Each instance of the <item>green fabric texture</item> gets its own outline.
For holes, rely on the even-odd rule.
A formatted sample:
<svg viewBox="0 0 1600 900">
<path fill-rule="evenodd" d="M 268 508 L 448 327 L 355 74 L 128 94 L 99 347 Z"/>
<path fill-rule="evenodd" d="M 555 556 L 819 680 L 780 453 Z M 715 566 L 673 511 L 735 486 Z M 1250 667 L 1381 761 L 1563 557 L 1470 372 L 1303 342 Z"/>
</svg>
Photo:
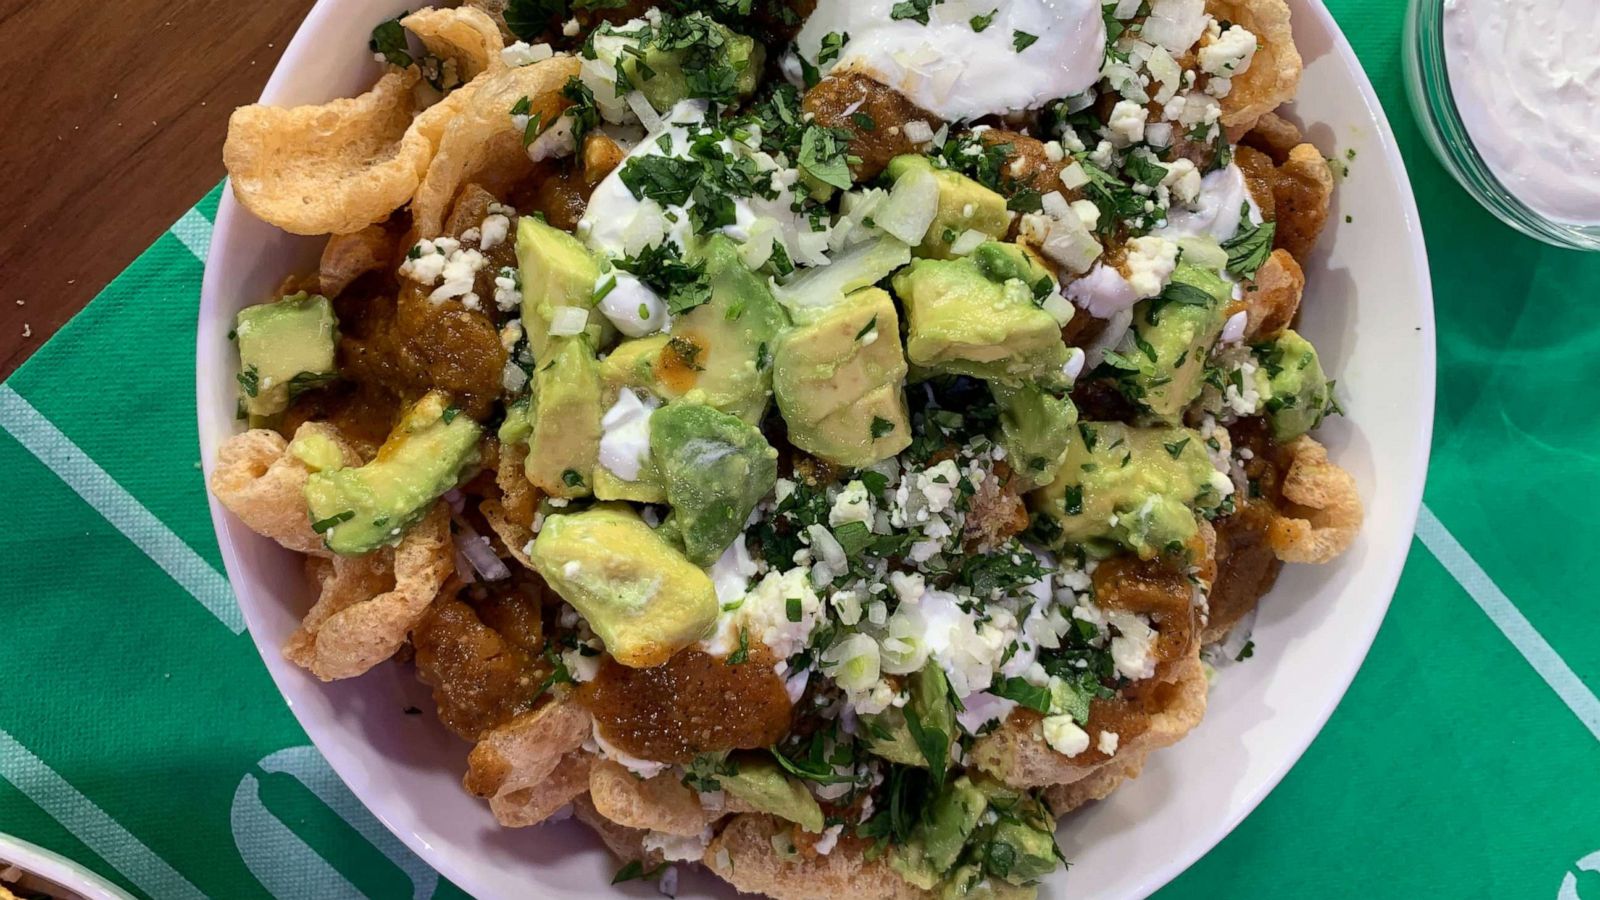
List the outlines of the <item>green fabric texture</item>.
<svg viewBox="0 0 1600 900">
<path fill-rule="evenodd" d="M 1600 897 L 1600 715 L 1589 705 L 1600 682 L 1600 616 L 1583 566 L 1600 534 L 1600 257 L 1560 251 L 1515 235 L 1474 204 L 1430 156 L 1410 117 L 1400 75 L 1403 4 L 1397 0 L 1328 0 L 1376 86 L 1395 128 L 1419 199 L 1434 272 L 1439 327 L 1439 408 L 1421 537 L 1370 658 L 1328 726 L 1277 790 L 1214 851 L 1160 893 L 1161 897 Z M 139 897 L 460 897 L 362 810 L 310 747 L 274 688 L 218 575 L 221 565 L 206 509 L 193 414 L 193 331 L 206 236 L 218 191 L 163 237 L 0 389 L 0 830 L 78 859 Z M 1537 654 L 1553 687 L 1479 603 L 1501 590 L 1554 656 Z M 1567 676 L 1548 675 L 1551 657 L 1567 665 Z"/>
</svg>

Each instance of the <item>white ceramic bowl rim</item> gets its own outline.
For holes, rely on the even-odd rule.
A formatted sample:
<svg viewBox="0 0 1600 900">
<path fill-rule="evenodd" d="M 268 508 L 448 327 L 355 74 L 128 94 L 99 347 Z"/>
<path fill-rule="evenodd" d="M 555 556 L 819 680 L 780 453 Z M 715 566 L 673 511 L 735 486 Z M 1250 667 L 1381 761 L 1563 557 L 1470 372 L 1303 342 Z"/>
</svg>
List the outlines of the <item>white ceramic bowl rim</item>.
<svg viewBox="0 0 1600 900">
<path fill-rule="evenodd" d="M 27 873 L 75 892 L 88 900 L 132 900 L 131 896 L 85 867 L 57 853 L 5 834 L 0 834 L 0 869 L 12 864 Z"/>
<path fill-rule="evenodd" d="M 1144 897 L 1175 877 L 1229 833 L 1291 769 L 1342 698 L 1382 621 L 1407 556 L 1427 467 L 1434 400 L 1433 316 L 1428 268 L 1415 202 L 1392 131 L 1356 56 L 1320 0 L 1291 0 L 1299 43 L 1311 34 L 1319 48 L 1307 66 L 1322 61 L 1354 88 L 1356 123 L 1325 123 L 1342 130 L 1317 136 L 1363 144 L 1359 176 L 1378 180 L 1355 195 L 1378 212 L 1351 232 L 1362 271 L 1382 267 L 1392 280 L 1358 284 L 1345 269 L 1308 270 L 1308 299 L 1342 275 L 1346 304 L 1308 309 L 1306 327 L 1326 355 L 1341 360 L 1375 345 L 1365 369 L 1340 382 L 1362 392 L 1353 424 L 1331 425 L 1330 453 L 1357 474 L 1372 515 L 1350 557 L 1323 571 L 1292 566 L 1276 590 L 1302 596 L 1338 635 L 1307 633 L 1304 611 L 1267 603 L 1257 634 L 1272 634 L 1234 683 L 1219 684 L 1206 722 L 1183 742 L 1153 757 L 1144 777 L 1063 825 L 1074 895 L 1087 883 L 1095 896 Z M 378 723 L 388 696 L 427 697 L 397 666 L 385 666 L 355 681 L 324 687 L 283 660 L 279 648 L 295 618 L 281 598 L 300 577 L 284 551 L 248 531 L 212 498 L 211 511 L 223 557 L 256 646 L 294 713 L 334 770 L 382 822 L 438 872 L 480 898 L 522 895 L 535 883 L 550 897 L 593 897 L 612 867 L 594 841 L 567 828 L 514 833 L 495 830 L 486 810 L 464 811 L 457 779 L 467 747 L 437 734 L 406 733 Z M 258 299 L 285 273 L 315 260 L 315 246 L 269 231 L 225 194 L 220 205 L 203 290 L 197 353 L 197 394 L 204 468 L 209 477 L 219 444 L 233 431 L 231 350 L 225 339 L 233 311 Z M 283 104 L 331 99 L 339 86 L 309 77 L 330 40 L 359 58 L 356 42 L 377 18 L 401 9 L 401 0 L 359 5 L 352 0 L 320 0 L 299 29 L 263 94 L 263 102 Z M 1198 755 L 1234 752 L 1244 759 L 1231 784 L 1186 778 L 1181 789 L 1192 796 L 1167 796 L 1186 744 Z M 1138 868 L 1094 855 L 1097 844 L 1150 846 L 1146 826 L 1173 837 L 1159 857 L 1140 853 Z M 1358 344 L 1348 320 L 1341 334 L 1321 331 L 1333 317 L 1359 314 L 1389 327 L 1364 330 Z M 1357 304 L 1359 297 L 1377 293 L 1399 309 Z M 1350 463 L 1340 453 L 1344 443 L 1369 455 Z M 709 882 L 689 879 L 679 896 L 689 896 Z M 1365 444 L 1365 415 L 1382 443 Z M 1301 92 L 1331 90 L 1308 78 Z M 1329 234 L 1354 227 L 1340 224 L 1336 208 Z M 454 758 L 442 781 L 435 766 Z M 1225 743 L 1217 728 L 1238 728 Z M 1059 873 L 1046 890 L 1055 895 Z"/>
</svg>

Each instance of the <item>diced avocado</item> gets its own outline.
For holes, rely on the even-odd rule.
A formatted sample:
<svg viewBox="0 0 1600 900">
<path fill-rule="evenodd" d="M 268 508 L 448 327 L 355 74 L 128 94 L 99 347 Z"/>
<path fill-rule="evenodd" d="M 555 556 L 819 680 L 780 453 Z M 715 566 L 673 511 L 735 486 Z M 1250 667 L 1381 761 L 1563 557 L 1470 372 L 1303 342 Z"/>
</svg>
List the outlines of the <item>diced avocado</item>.
<svg viewBox="0 0 1600 900">
<path fill-rule="evenodd" d="M 663 664 L 675 653 L 703 638 L 715 623 L 719 609 L 711 579 L 624 504 L 600 504 L 581 512 L 549 517 L 532 545 L 530 560 L 549 585 L 581 614 L 618 663 L 642 669 Z"/>
<path fill-rule="evenodd" d="M 990 806 L 1006 813 L 993 822 L 985 824 L 975 831 L 968 843 L 977 851 L 972 857 L 987 877 L 1020 886 L 1054 872 L 1060 863 L 1054 837 L 1055 821 L 1037 795 L 1019 790 L 983 777 L 974 783 L 988 798 Z M 1008 897 L 1014 894 L 999 890 L 978 896 Z"/>
<path fill-rule="evenodd" d="M 405 530 L 420 520 L 439 497 L 456 487 L 465 473 L 479 462 L 479 443 L 483 433 L 480 425 L 451 405 L 447 397 L 438 391 L 429 393 L 406 411 L 373 460 L 362 467 L 318 471 L 308 476 L 305 492 L 313 527 L 322 533 L 328 548 L 342 555 L 360 555 L 398 542 Z"/>
<path fill-rule="evenodd" d="M 951 261 L 920 259 L 893 276 L 893 287 L 905 306 L 908 323 L 907 353 L 911 364 L 936 373 L 965 374 L 995 382 L 1043 381 L 1052 384 L 1064 381 L 1063 369 L 1070 356 L 1056 319 L 1038 305 L 1049 293 L 1051 281 L 1034 278 L 1033 263 L 1019 247 L 992 243 L 984 245 L 971 257 Z"/>
<path fill-rule="evenodd" d="M 1014 885 L 1004 880 L 986 875 L 981 861 L 965 864 L 952 873 L 940 887 L 939 900 L 1036 900 L 1038 893 L 1037 887 L 1030 885 Z"/>
<path fill-rule="evenodd" d="M 777 337 L 773 351 L 773 380 L 778 406 L 788 426 L 790 442 L 804 451 L 838 465 L 859 469 L 894 456 L 910 444 L 911 434 L 903 386 L 908 369 L 901 345 L 899 319 L 892 298 L 879 288 L 868 288 L 854 293 L 807 324 L 794 326 Z"/>
<path fill-rule="evenodd" d="M 863 717 L 868 751 L 885 759 L 903 765 L 931 768 L 929 754 L 937 755 L 941 742 L 934 736 L 943 734 L 945 751 L 944 760 L 948 762 L 948 745 L 957 735 L 955 712 L 949 698 L 949 684 L 944 672 L 936 662 L 930 661 L 911 677 L 909 687 L 911 698 L 904 708 L 890 708 L 882 713 Z M 910 722 L 914 716 L 918 728 L 913 729 Z M 936 781 L 942 779 L 942 773 L 936 773 Z"/>
<path fill-rule="evenodd" d="M 1179 424 L 1185 410 L 1201 393 L 1206 361 L 1224 325 L 1223 310 L 1231 295 L 1231 287 L 1216 273 L 1180 261 L 1168 288 L 1157 298 L 1143 301 L 1135 307 L 1133 328 L 1135 349 L 1123 355 L 1140 368 L 1126 377 L 1136 398 L 1161 422 Z"/>
<path fill-rule="evenodd" d="M 713 92 L 724 77 L 733 77 L 732 89 L 739 97 L 750 97 L 758 85 L 765 61 L 765 48 L 749 37 L 736 33 L 702 14 L 695 13 L 674 20 L 647 43 L 642 56 L 623 55 L 622 69 L 629 83 L 638 88 L 656 110 L 665 113 L 681 100 Z"/>
<path fill-rule="evenodd" d="M 1214 469 L 1201 436 L 1191 429 L 1176 427 L 1138 428 L 1115 422 L 1080 423 L 1058 477 L 1051 484 L 1030 495 L 1030 504 L 1061 527 L 1061 542 L 1103 548 L 1109 544 L 1123 546 L 1149 559 L 1176 543 L 1183 544 L 1196 534 L 1195 508 L 1213 508 L 1222 501 L 1213 480 L 1221 475 Z"/>
<path fill-rule="evenodd" d="M 311 473 L 343 468 L 345 464 L 344 452 L 335 440 L 327 433 L 321 430 L 303 429 L 294 436 L 287 448 L 289 452 L 303 463 Z"/>
<path fill-rule="evenodd" d="M 1074 426 L 1077 421 L 1077 409 L 1069 397 L 1056 395 L 1033 384 L 1015 386 L 995 382 L 991 388 L 999 408 L 1002 445 L 1013 473 L 1032 486 L 1051 483 L 1059 473 L 1069 446 L 1075 435 Z"/>
<path fill-rule="evenodd" d="M 1285 443 L 1313 430 L 1334 408 L 1331 388 L 1313 345 L 1293 330 L 1286 330 L 1271 342 L 1255 348 L 1269 381 L 1270 392 L 1265 405 L 1276 442 Z"/>
<path fill-rule="evenodd" d="M 614 328 L 604 316 L 594 313 L 596 286 L 600 273 L 598 261 L 576 237 L 549 225 L 537 216 L 520 217 L 517 234 L 517 251 L 523 295 L 522 322 L 536 366 L 544 366 L 550 343 L 555 339 L 549 332 L 558 309 L 577 308 L 588 312 L 588 323 L 584 331 L 594 348 L 605 347 L 614 335 Z"/>
<path fill-rule="evenodd" d="M 736 244 L 720 234 L 708 241 L 701 256 L 711 283 L 711 300 L 676 318 L 670 333 L 621 342 L 606 360 L 603 371 L 608 393 L 624 387 L 643 389 L 664 400 L 684 399 L 716 408 L 755 426 L 764 418 L 771 398 L 774 339 L 789 322 L 786 313 L 774 298 L 768 282 L 748 269 L 739 257 Z"/>
<path fill-rule="evenodd" d="M 711 284 L 711 300 L 679 317 L 673 323 L 672 334 L 656 364 L 657 381 L 667 398 L 683 397 L 691 402 L 706 404 L 755 425 L 765 416 L 771 397 L 771 344 L 788 322 L 787 314 L 774 298 L 767 279 L 752 272 L 742 261 L 735 243 L 720 234 L 707 242 L 700 256 Z"/>
<path fill-rule="evenodd" d="M 1055 871 L 1059 864 L 1053 833 L 1049 830 L 1031 826 L 1017 819 L 1001 818 L 983 837 L 984 858 L 983 867 L 988 874 L 1015 885 L 1019 885 L 1034 881 Z"/>
<path fill-rule="evenodd" d="M 1012 217 L 1004 197 L 962 174 L 946 169 L 937 169 L 927 157 L 916 155 L 903 155 L 892 160 L 888 168 L 889 175 L 896 180 L 917 170 L 932 171 L 939 181 L 940 191 L 939 210 L 923 241 L 914 251 L 918 257 L 946 260 L 956 258 L 950 246 L 969 230 L 980 231 L 996 239 L 1003 239 L 1010 229 Z"/>
<path fill-rule="evenodd" d="M 786 776 L 778 764 L 769 758 L 752 756 L 738 758 L 734 761 L 737 770 L 733 775 L 720 775 L 719 780 L 723 790 L 759 811 L 793 822 L 812 833 L 821 833 L 825 827 L 823 812 L 816 800 L 803 784 Z"/>
<path fill-rule="evenodd" d="M 923 858 L 937 870 L 942 873 L 951 869 L 988 806 L 987 797 L 964 775 L 947 786 L 925 811 L 923 820 L 918 826 L 913 839 L 921 841 Z"/>
<path fill-rule="evenodd" d="M 681 536 L 687 558 L 699 566 L 711 566 L 739 535 L 754 508 L 774 487 L 777 475 L 777 454 L 757 428 L 708 406 L 679 402 L 655 411 L 650 420 L 650 452 L 665 483 L 667 499 L 673 510 L 672 525 Z"/>
<path fill-rule="evenodd" d="M 601 392 L 598 364 L 586 337 L 553 338 L 536 366 L 531 383 L 531 401 L 528 407 L 529 451 L 525 466 L 528 481 L 550 496 L 561 498 L 585 497 L 591 494 L 601 432 Z"/>
<path fill-rule="evenodd" d="M 238 313 L 234 330 L 240 356 L 241 407 L 255 426 L 285 411 L 295 394 L 331 382 L 336 376 L 337 321 L 331 304 L 325 297 L 301 292 L 270 303 L 247 307 Z"/>
<path fill-rule="evenodd" d="M 602 425 L 625 388 L 641 396 L 660 398 L 655 382 L 654 365 L 669 338 L 664 334 L 641 339 L 623 340 L 600 364 L 602 403 Z M 620 500 L 656 504 L 667 502 L 665 486 L 652 458 L 644 464 L 633 481 L 625 481 L 601 464 L 594 468 L 593 495 L 599 500 Z"/>
</svg>

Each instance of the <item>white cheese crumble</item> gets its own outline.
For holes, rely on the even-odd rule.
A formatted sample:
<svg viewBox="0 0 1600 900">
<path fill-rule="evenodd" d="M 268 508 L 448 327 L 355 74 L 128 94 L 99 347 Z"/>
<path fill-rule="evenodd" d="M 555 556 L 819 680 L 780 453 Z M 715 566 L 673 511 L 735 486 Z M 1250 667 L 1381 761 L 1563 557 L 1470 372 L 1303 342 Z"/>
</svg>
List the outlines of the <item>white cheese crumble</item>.
<svg viewBox="0 0 1600 900">
<path fill-rule="evenodd" d="M 1179 248 L 1175 242 L 1156 236 L 1142 236 L 1128 241 L 1128 252 L 1126 258 L 1127 280 L 1139 298 L 1146 299 L 1158 296 L 1169 282 L 1176 266 Z"/>
<path fill-rule="evenodd" d="M 1221 33 L 1219 37 L 1198 50 L 1198 62 L 1201 70 L 1210 75 L 1229 78 L 1248 71 L 1258 45 L 1257 37 L 1245 27 L 1234 25 Z"/>
<path fill-rule="evenodd" d="M 1111 654 L 1116 671 L 1122 677 L 1137 681 L 1152 677 L 1155 672 L 1155 662 L 1151 655 L 1152 645 L 1156 635 L 1145 617 L 1138 614 L 1122 612 L 1111 612 L 1107 617 L 1111 626 L 1120 633 L 1111 640 Z"/>
<path fill-rule="evenodd" d="M 1130 100 L 1122 100 L 1115 105 L 1108 121 L 1108 127 L 1113 145 L 1119 147 L 1127 147 L 1143 141 L 1146 124 L 1148 120 L 1148 109 L 1141 104 Z"/>
<path fill-rule="evenodd" d="M 1088 734 L 1078 725 L 1071 715 L 1052 715 L 1044 718 L 1041 724 L 1044 737 L 1050 747 L 1065 756 L 1072 757 L 1084 752 L 1089 747 L 1090 741 Z"/>
<path fill-rule="evenodd" d="M 1099 734 L 1096 747 L 1103 753 L 1108 756 L 1116 755 L 1115 754 L 1119 745 L 1120 737 L 1117 733 L 1108 731 L 1101 731 Z"/>
<path fill-rule="evenodd" d="M 685 861 L 700 862 L 713 836 L 712 830 L 708 827 L 698 835 L 681 836 L 663 832 L 653 831 L 646 832 L 641 843 L 644 853 L 659 851 L 665 861 Z"/>
</svg>

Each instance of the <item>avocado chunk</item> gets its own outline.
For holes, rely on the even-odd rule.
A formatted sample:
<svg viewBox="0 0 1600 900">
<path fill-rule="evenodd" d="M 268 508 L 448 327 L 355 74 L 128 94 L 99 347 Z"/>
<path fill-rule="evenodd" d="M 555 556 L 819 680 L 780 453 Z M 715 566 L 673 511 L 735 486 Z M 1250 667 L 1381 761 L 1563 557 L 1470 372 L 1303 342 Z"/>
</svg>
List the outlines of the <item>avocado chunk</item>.
<svg viewBox="0 0 1600 900">
<path fill-rule="evenodd" d="M 645 390 L 666 401 L 682 399 L 713 407 L 755 426 L 765 417 L 772 396 L 772 357 L 775 338 L 788 323 L 788 317 L 775 298 L 767 281 L 744 265 L 732 240 L 719 234 L 707 242 L 699 258 L 706 268 L 711 288 L 709 301 L 675 318 L 671 332 L 622 342 L 605 361 L 604 376 L 608 392 L 626 387 Z"/>
<path fill-rule="evenodd" d="M 704 637 L 714 624 L 720 608 L 710 578 L 624 504 L 601 504 L 581 512 L 548 517 L 529 554 L 535 569 L 557 593 L 581 614 L 617 662 L 636 669 L 663 665 L 672 655 Z"/>
<path fill-rule="evenodd" d="M 338 338 L 336 318 L 331 303 L 323 296 L 300 292 L 275 302 L 247 307 L 237 314 L 233 335 L 237 338 L 241 367 L 238 379 L 241 391 L 240 406 L 254 427 L 284 412 L 295 395 L 333 380 L 337 375 L 335 355 Z"/>
<path fill-rule="evenodd" d="M 1159 296 L 1135 306 L 1133 328 L 1135 350 L 1120 355 L 1138 369 L 1134 373 L 1124 369 L 1121 380 L 1124 391 L 1144 405 L 1157 420 L 1169 424 L 1180 424 L 1184 412 L 1201 393 L 1206 361 L 1225 324 L 1224 308 L 1231 296 L 1231 288 L 1217 273 L 1180 261 L 1166 290 Z"/>
<path fill-rule="evenodd" d="M 650 451 L 665 483 L 667 499 L 673 510 L 672 525 L 681 536 L 687 558 L 696 565 L 711 566 L 738 537 L 755 506 L 774 488 L 777 475 L 777 453 L 757 429 L 736 417 L 702 405 L 679 402 L 656 411 L 650 418 Z"/>
<path fill-rule="evenodd" d="M 1053 482 L 1061 470 L 1070 443 L 1075 435 L 1074 426 L 1078 418 L 1077 409 L 1069 397 L 1057 395 L 1033 384 L 1014 386 L 995 382 L 990 387 L 998 406 L 1002 445 L 1006 451 L 1006 458 L 1014 474 L 1029 485 L 1037 486 Z"/>
<path fill-rule="evenodd" d="M 826 825 L 820 805 L 803 784 L 786 776 L 778 764 L 770 759 L 752 756 L 735 759 L 736 773 L 719 777 L 722 790 L 748 804 L 756 810 L 796 823 L 808 832 L 821 833 Z"/>
<path fill-rule="evenodd" d="M 936 662 L 930 661 L 911 676 L 909 687 L 911 699 L 903 708 L 891 708 L 881 713 L 864 717 L 867 747 L 870 752 L 892 762 L 904 765 L 929 768 L 936 785 L 943 784 L 944 770 L 948 765 L 950 744 L 957 736 L 955 712 L 949 698 L 949 684 L 944 672 Z"/>
<path fill-rule="evenodd" d="M 451 405 L 443 392 L 429 393 L 406 411 L 373 460 L 364 466 L 317 471 L 309 475 L 304 489 L 314 529 L 321 532 L 329 549 L 341 555 L 361 555 L 398 542 L 407 529 L 425 516 L 436 499 L 458 486 L 464 474 L 479 462 L 480 425 Z"/>
<path fill-rule="evenodd" d="M 913 843 L 919 843 L 923 860 L 941 874 L 953 868 L 968 839 L 976 828 L 988 805 L 987 797 L 964 775 L 950 784 L 936 797 L 926 811 L 913 836 Z"/>
<path fill-rule="evenodd" d="M 668 343 L 656 364 L 657 379 L 668 399 L 680 397 L 695 403 L 702 403 L 738 417 L 752 425 L 759 424 L 769 407 L 772 389 L 771 355 L 772 343 L 789 319 L 775 298 L 767 279 L 751 271 L 741 259 L 736 243 L 720 234 L 707 242 L 700 255 L 710 281 L 711 300 L 675 319 Z"/>
<path fill-rule="evenodd" d="M 576 237 L 549 225 L 535 215 L 519 218 L 517 234 L 517 253 L 523 294 L 522 322 L 536 366 L 544 366 L 549 346 L 556 339 L 549 332 L 559 310 L 566 308 L 582 309 L 589 314 L 584 333 L 596 349 L 606 346 L 614 336 L 614 328 L 605 317 L 594 313 L 596 288 L 600 273 L 598 261 Z"/>
<path fill-rule="evenodd" d="M 950 261 L 919 259 L 893 277 L 893 288 L 905 306 L 908 323 L 907 353 L 911 364 L 935 373 L 964 374 L 992 381 L 1062 383 L 1069 354 L 1056 319 L 1039 305 L 1054 286 L 1048 275 L 1018 246 L 991 242 L 980 247 L 971 257 Z"/>
<path fill-rule="evenodd" d="M 683 99 L 720 94 L 722 79 L 732 79 L 731 91 L 741 98 L 751 97 L 757 87 L 765 60 L 765 48 L 749 37 L 736 33 L 700 12 L 668 20 L 651 35 L 642 49 L 642 56 L 626 53 L 622 57 L 621 68 L 629 84 L 638 88 L 657 111 L 666 112 Z"/>
<path fill-rule="evenodd" d="M 536 366 L 531 381 L 531 398 L 525 409 L 526 424 L 529 453 L 524 467 L 529 481 L 548 495 L 562 499 L 590 496 L 601 434 L 601 391 L 598 364 L 586 337 L 554 338 Z"/>
<path fill-rule="evenodd" d="M 1317 352 L 1311 343 L 1292 330 L 1286 330 L 1273 341 L 1255 348 L 1268 379 L 1270 390 L 1265 406 L 1277 442 L 1286 443 L 1312 430 L 1330 413 L 1336 410 L 1332 395 L 1332 386 L 1326 377 Z"/>
<path fill-rule="evenodd" d="M 938 211 L 924 239 L 913 251 L 919 257 L 944 260 L 957 258 L 950 246 L 971 229 L 982 232 L 997 240 L 1003 239 L 1010 229 L 1012 217 L 1004 197 L 962 174 L 951 170 L 936 168 L 928 158 L 918 155 L 903 155 L 891 161 L 888 168 L 889 176 L 897 180 L 917 172 L 932 172 L 939 183 L 939 202 Z"/>
<path fill-rule="evenodd" d="M 1215 471 L 1200 434 L 1190 429 L 1178 427 L 1138 428 L 1115 422 L 1079 423 L 1077 439 L 1072 442 L 1059 474 L 1051 484 L 1030 495 L 1030 505 L 1061 528 L 1060 541 L 1106 551 L 1119 544 L 1148 560 L 1173 545 L 1186 543 L 1196 534 L 1195 508 L 1215 508 L 1222 500 L 1213 479 L 1226 477 Z"/>
<path fill-rule="evenodd" d="M 892 298 L 879 288 L 868 288 L 852 294 L 808 323 L 793 327 L 779 336 L 773 349 L 773 380 L 778 406 L 788 427 L 790 442 L 806 452 L 842 467 L 861 468 L 894 456 L 910 444 L 911 433 L 903 386 L 908 370 L 901 343 L 899 318 Z"/>
</svg>

